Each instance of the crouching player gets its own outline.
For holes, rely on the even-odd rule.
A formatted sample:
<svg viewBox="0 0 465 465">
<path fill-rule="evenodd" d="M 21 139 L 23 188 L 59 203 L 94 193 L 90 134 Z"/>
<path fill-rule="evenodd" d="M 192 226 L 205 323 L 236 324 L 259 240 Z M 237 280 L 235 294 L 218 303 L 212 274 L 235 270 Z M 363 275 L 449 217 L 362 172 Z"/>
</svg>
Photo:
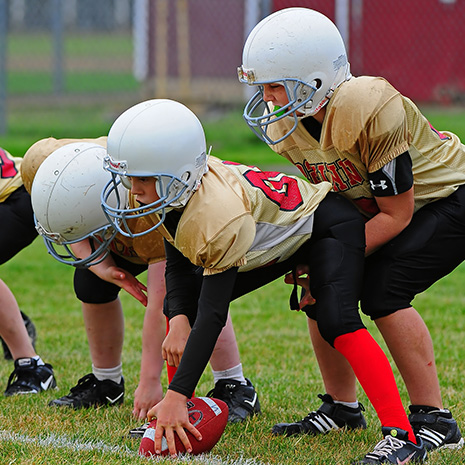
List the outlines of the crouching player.
<svg viewBox="0 0 465 465">
<path fill-rule="evenodd" d="M 364 263 L 364 221 L 356 209 L 346 200 L 330 191 L 331 185 L 325 182 L 315 185 L 281 173 L 265 173 L 256 168 L 222 161 L 207 155 L 203 128 L 196 116 L 182 104 L 168 100 L 150 100 L 130 108 L 115 121 L 108 134 L 106 167 L 113 175 L 113 181 L 102 193 L 104 211 L 120 233 L 127 236 L 140 237 L 144 232 L 131 230 L 130 217 L 146 218 L 150 225 L 145 234 L 158 229 L 165 239 L 166 260 L 166 312 L 170 319 L 170 331 L 163 344 L 163 354 L 168 363 L 180 364 L 163 400 L 150 409 L 148 418 L 156 418 L 155 451 L 160 452 L 164 435 L 171 454 L 175 455 L 174 433 L 178 435 L 187 450 L 192 450 L 185 429 L 200 439 L 199 432 L 188 421 L 186 402 L 197 383 L 211 355 L 218 337 L 227 320 L 230 301 L 266 284 L 303 264 L 310 270 L 310 290 L 316 301 L 312 313 L 324 338 L 348 360 L 379 417 L 384 437 L 360 463 L 395 463 L 425 460 L 426 451 L 420 438 L 415 437 L 402 404 L 388 359 L 363 325 L 358 310 Z M 119 183 L 130 186 L 129 206 L 117 200 Z"/>
<path fill-rule="evenodd" d="M 100 193 L 112 176 L 103 169 L 106 138 L 91 140 L 55 139 L 51 138 L 39 141 L 31 147 L 25 157 L 24 183 L 32 192 L 32 201 L 38 228 L 50 252 L 57 260 L 75 266 L 74 284 L 76 295 L 81 302 L 92 361 L 92 372 L 81 378 L 68 394 L 51 402 L 52 406 L 77 408 L 102 405 L 118 405 L 124 400 L 124 380 L 122 374 L 122 353 L 124 333 L 124 319 L 119 294 L 121 287 L 146 306 L 143 329 L 140 381 L 135 394 L 133 414 L 136 418 L 145 419 L 149 408 L 160 400 L 163 394 L 160 378 L 163 362 L 161 355 L 161 344 L 165 335 L 165 319 L 161 310 L 165 293 L 164 279 L 165 259 L 162 238 L 157 231 L 134 240 L 116 233 L 109 224 L 100 205 Z M 229 422 L 239 422 L 261 411 L 254 385 L 244 376 L 232 323 L 229 319 L 224 331 L 219 339 L 211 361 L 215 386 L 209 394 L 226 402 L 229 408 Z M 148 269 L 147 288 L 134 277 Z M 142 436 L 145 427 L 132 429 L 132 436 Z M 133 220 L 134 228 L 143 227 L 145 219 Z"/>
</svg>

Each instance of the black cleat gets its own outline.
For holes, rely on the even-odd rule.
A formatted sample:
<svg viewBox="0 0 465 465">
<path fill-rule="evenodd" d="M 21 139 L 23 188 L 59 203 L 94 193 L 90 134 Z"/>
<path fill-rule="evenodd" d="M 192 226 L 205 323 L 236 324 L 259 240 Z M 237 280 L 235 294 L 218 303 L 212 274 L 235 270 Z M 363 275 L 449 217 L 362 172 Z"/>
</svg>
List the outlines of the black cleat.
<svg viewBox="0 0 465 465">
<path fill-rule="evenodd" d="M 335 403 L 329 394 L 322 395 L 317 395 L 323 402 L 318 410 L 310 412 L 306 417 L 299 421 L 292 423 L 280 423 L 273 426 L 272 430 L 272 434 L 289 436 L 301 434 L 317 435 L 326 433 L 332 430 L 337 430 L 344 427 L 351 429 L 356 429 L 358 428 L 365 429 L 367 425 L 362 412 L 365 410 L 361 402 L 357 408 L 352 408 L 341 404 Z"/>
<path fill-rule="evenodd" d="M 56 388 L 56 382 L 52 366 L 50 364 L 38 365 L 36 360 L 29 358 L 19 358 L 14 363 L 14 370 L 9 378 L 5 392 L 5 396 L 10 396 L 18 394 L 34 394 L 51 389 Z"/>
<path fill-rule="evenodd" d="M 421 437 L 424 443 L 425 447 L 428 451 L 445 448 L 456 449 L 463 447 L 464 443 L 461 433 L 456 421 L 448 409 L 440 410 L 434 407 L 418 405 L 409 406 L 410 411 L 409 420 L 416 435 Z"/>
<path fill-rule="evenodd" d="M 427 452 L 422 439 L 417 437 L 418 445 L 408 440 L 408 433 L 402 429 L 396 428 L 383 427 L 382 431 L 384 438 L 375 447 L 373 451 L 365 455 L 363 459 L 353 463 L 353 465 L 376 464 L 395 464 L 397 465 L 411 463 L 420 463 L 425 461 L 427 456 Z"/>
<path fill-rule="evenodd" d="M 75 387 L 72 387 L 69 394 L 58 399 L 52 400 L 48 406 L 60 406 L 71 407 L 77 409 L 82 408 L 104 406 L 108 405 L 111 406 L 121 404 L 124 399 L 124 379 L 118 384 L 111 380 L 98 380 L 94 374 L 90 373 L 80 379 Z"/>
<path fill-rule="evenodd" d="M 25 313 L 21 311 L 21 315 L 22 317 L 27 331 L 33 347 L 35 350 L 36 337 L 37 339 L 36 329 L 33 323 L 30 319 Z M 2 346 L 5 360 L 12 360 L 12 355 L 10 350 L 4 340 L 0 336 L 0 339 Z"/>
<path fill-rule="evenodd" d="M 229 409 L 228 422 L 233 423 L 241 422 L 252 416 L 261 412 L 260 403 L 255 389 L 250 380 L 246 379 L 247 384 L 243 385 L 238 381 L 230 379 L 223 379 L 216 382 L 214 388 L 207 393 L 207 397 L 216 398 L 222 400 L 227 404 Z"/>
</svg>

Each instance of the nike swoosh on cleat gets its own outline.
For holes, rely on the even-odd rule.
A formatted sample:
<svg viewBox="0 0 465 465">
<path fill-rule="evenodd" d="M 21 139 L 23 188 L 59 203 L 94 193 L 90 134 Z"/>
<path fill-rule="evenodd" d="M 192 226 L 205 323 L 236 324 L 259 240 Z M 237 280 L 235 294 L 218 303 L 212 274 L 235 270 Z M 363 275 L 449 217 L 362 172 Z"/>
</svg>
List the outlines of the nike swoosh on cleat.
<svg viewBox="0 0 465 465">
<path fill-rule="evenodd" d="M 42 382 L 40 383 L 42 390 L 47 391 L 50 386 L 53 380 L 53 375 L 49 375 L 51 376 L 44 382 Z"/>
<path fill-rule="evenodd" d="M 405 459 L 401 461 L 400 461 L 398 457 L 397 460 L 397 465 L 404 465 L 409 462 L 412 457 L 413 457 L 415 453 L 414 452 L 412 453 Z"/>
<path fill-rule="evenodd" d="M 244 400 L 244 402 L 252 406 L 253 407 L 255 406 L 257 399 L 257 394 L 256 392 L 252 401 L 246 400 Z"/>
<path fill-rule="evenodd" d="M 106 396 L 106 399 L 110 402 L 108 403 L 113 404 L 119 400 L 124 394 L 125 393 L 121 393 L 121 394 L 116 397 L 117 398 L 111 399 L 110 397 Z"/>
</svg>

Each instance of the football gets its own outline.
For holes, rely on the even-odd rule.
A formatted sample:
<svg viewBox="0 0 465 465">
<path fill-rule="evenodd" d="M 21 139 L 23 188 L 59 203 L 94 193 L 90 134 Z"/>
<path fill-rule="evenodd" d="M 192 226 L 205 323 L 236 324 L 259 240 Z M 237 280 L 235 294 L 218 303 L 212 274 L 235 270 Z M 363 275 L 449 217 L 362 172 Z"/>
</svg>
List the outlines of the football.
<svg viewBox="0 0 465 465">
<path fill-rule="evenodd" d="M 192 446 L 192 454 L 195 455 L 210 451 L 219 440 L 225 429 L 228 418 L 228 409 L 227 405 L 224 401 L 217 399 L 205 397 L 193 397 L 187 401 L 188 414 L 190 423 L 202 434 L 202 440 L 198 441 L 190 432 L 186 431 L 189 440 Z M 141 441 L 139 449 L 139 455 L 150 457 L 155 455 L 154 444 L 155 431 L 157 420 L 153 419 L 150 423 Z M 185 453 L 186 451 L 178 436 L 175 433 L 175 443 L 178 453 Z M 168 446 L 165 437 L 163 437 L 161 455 L 165 456 L 169 454 Z"/>
</svg>

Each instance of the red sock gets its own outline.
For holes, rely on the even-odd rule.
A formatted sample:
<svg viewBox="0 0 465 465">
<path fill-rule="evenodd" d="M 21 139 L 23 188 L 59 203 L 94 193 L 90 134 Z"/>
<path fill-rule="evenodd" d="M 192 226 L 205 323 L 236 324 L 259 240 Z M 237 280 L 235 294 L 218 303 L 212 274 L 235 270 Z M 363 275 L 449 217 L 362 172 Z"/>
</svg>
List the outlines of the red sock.
<svg viewBox="0 0 465 465">
<path fill-rule="evenodd" d="M 334 346 L 350 363 L 358 380 L 376 411 L 382 426 L 395 427 L 408 431 L 409 440 L 416 444 L 417 442 L 402 403 L 391 367 L 385 354 L 366 329 L 361 329 L 351 333 L 340 336 L 335 339 Z"/>
<path fill-rule="evenodd" d="M 170 384 L 177 370 L 177 367 L 174 367 L 166 363 L 167 373 L 168 377 L 168 381 Z M 166 335 L 168 334 L 169 330 L 169 320 L 166 316 Z"/>
</svg>

